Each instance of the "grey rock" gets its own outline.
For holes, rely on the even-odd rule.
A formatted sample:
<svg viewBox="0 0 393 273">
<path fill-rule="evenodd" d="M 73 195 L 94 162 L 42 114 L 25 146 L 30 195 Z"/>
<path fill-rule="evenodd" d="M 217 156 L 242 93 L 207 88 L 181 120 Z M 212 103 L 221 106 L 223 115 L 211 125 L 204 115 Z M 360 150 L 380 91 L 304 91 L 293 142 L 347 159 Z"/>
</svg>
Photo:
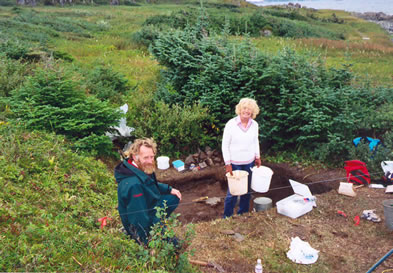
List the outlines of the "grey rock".
<svg viewBox="0 0 393 273">
<path fill-rule="evenodd" d="M 189 155 L 185 160 L 185 164 L 189 166 L 189 165 L 197 163 L 196 162 L 194 158 L 193 155 Z"/>
<path fill-rule="evenodd" d="M 206 203 L 207 204 L 211 206 L 214 206 L 220 203 L 221 202 L 221 198 L 217 197 L 211 197 L 213 198 L 209 198 L 205 201 Z"/>
<path fill-rule="evenodd" d="M 239 233 L 235 233 L 234 236 L 235 240 L 238 242 L 240 242 L 244 240 L 245 239 L 244 236 Z"/>
</svg>

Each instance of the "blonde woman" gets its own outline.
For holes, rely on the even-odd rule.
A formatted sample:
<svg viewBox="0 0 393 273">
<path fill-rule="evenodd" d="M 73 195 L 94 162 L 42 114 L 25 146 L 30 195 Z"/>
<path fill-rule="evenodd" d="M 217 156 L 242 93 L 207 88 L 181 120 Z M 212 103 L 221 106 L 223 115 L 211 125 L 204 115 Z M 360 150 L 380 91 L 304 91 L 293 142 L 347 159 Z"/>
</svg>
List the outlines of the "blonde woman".
<svg viewBox="0 0 393 273">
<path fill-rule="evenodd" d="M 229 120 L 226 124 L 223 135 L 222 144 L 222 151 L 226 169 L 226 173 L 231 173 L 235 170 L 243 170 L 249 172 L 248 181 L 248 188 L 250 188 L 252 171 L 251 173 L 251 168 L 255 165 L 259 167 L 261 164 L 259 142 L 259 128 L 258 124 L 254 119 L 259 113 L 259 108 L 255 100 L 250 98 L 242 98 L 236 107 L 235 112 L 237 116 Z M 232 216 L 237 200 L 237 196 L 232 196 L 228 190 L 225 200 L 224 207 L 224 218 Z M 247 192 L 247 194 L 240 196 L 240 198 L 238 214 L 249 212 L 251 194 Z"/>
</svg>

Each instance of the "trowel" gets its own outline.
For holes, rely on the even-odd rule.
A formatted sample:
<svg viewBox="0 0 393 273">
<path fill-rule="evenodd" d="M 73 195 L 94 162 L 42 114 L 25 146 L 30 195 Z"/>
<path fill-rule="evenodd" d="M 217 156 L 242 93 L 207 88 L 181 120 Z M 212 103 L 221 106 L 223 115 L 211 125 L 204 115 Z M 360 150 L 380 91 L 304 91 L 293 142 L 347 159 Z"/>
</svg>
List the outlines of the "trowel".
<svg viewBox="0 0 393 273">
<path fill-rule="evenodd" d="M 356 194 L 353 189 L 353 184 L 351 183 L 344 182 L 340 182 L 340 187 L 339 185 L 338 193 L 341 194 L 352 197 L 355 197 L 356 195 Z"/>
</svg>

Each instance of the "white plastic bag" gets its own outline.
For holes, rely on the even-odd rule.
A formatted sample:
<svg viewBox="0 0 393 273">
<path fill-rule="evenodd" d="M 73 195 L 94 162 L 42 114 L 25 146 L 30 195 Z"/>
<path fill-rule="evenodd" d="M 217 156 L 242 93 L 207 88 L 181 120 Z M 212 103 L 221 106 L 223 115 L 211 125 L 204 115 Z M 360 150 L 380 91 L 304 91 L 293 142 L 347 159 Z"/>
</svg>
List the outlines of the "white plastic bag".
<svg viewBox="0 0 393 273">
<path fill-rule="evenodd" d="M 132 132 L 135 130 L 135 129 L 126 125 L 126 119 L 127 118 L 123 117 L 119 120 L 119 126 L 115 126 L 111 128 L 114 129 L 118 132 L 114 133 L 106 132 L 106 135 L 112 139 L 110 140 L 114 140 L 118 138 L 119 137 L 130 137 Z M 125 114 L 127 113 L 128 109 L 128 104 L 125 104 L 119 108 Z"/>
<path fill-rule="evenodd" d="M 291 260 L 296 263 L 303 264 L 311 264 L 316 262 L 318 258 L 318 255 L 319 251 L 311 247 L 309 243 L 301 240 L 299 237 L 296 237 L 291 239 L 290 249 L 287 253 L 287 257 Z"/>
</svg>

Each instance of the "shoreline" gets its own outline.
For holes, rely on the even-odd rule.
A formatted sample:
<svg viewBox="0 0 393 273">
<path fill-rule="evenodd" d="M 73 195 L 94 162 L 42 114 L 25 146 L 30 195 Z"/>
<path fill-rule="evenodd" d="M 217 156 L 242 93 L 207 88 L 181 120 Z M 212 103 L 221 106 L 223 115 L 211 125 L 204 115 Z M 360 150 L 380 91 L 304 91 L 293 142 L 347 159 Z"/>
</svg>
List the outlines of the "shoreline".
<svg viewBox="0 0 393 273">
<path fill-rule="evenodd" d="M 359 18 L 378 24 L 390 34 L 393 34 L 393 15 L 388 15 L 382 12 L 366 12 L 362 13 L 356 12 L 351 12 L 351 14 Z"/>
<path fill-rule="evenodd" d="M 384 29 L 391 35 L 393 35 L 393 15 L 386 14 L 383 12 L 353 12 L 342 10 L 351 14 L 356 17 L 363 19 L 367 21 L 375 23 L 379 25 Z M 257 6 L 259 7 L 278 6 L 289 8 L 304 8 L 317 10 L 314 8 L 303 6 L 298 3 L 295 4 L 291 2 L 287 3 L 289 4 L 265 5 L 257 5 L 258 2 L 264 2 L 262 1 L 258 1 L 258 0 L 253 2 L 251 1 L 247 1 L 247 2 Z"/>
</svg>

